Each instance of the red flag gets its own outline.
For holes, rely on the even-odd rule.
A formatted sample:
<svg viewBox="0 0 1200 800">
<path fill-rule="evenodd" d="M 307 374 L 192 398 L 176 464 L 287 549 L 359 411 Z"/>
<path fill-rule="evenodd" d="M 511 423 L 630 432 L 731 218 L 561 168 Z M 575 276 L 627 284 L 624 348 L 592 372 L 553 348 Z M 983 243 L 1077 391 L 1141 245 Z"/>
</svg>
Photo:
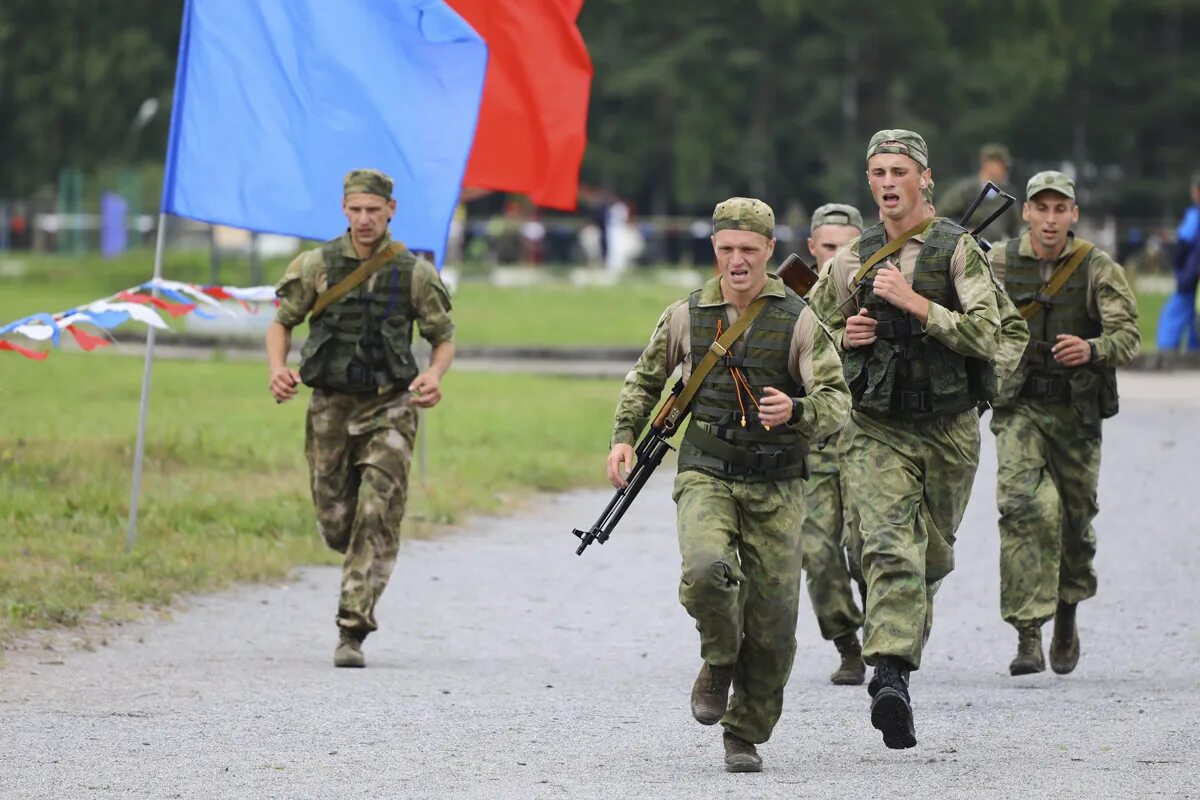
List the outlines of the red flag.
<svg viewBox="0 0 1200 800">
<path fill-rule="evenodd" d="M 446 0 L 487 42 L 490 54 L 477 130 L 463 185 L 526 194 L 538 205 L 566 210 L 576 208 L 579 170 L 586 143 L 586 126 L 589 90 L 593 69 L 576 20 L 584 0 Z"/>
<path fill-rule="evenodd" d="M 83 350 L 89 352 L 99 347 L 108 346 L 111 342 L 107 339 L 91 335 L 74 325 L 71 325 L 66 328 L 72 335 Z"/>
<path fill-rule="evenodd" d="M 49 355 L 48 351 L 41 352 L 25 348 L 5 340 L 0 340 L 0 350 L 10 350 L 18 353 L 28 358 L 35 360 L 43 360 Z"/>
<path fill-rule="evenodd" d="M 145 295 L 134 294 L 127 291 L 122 291 L 116 296 L 119 300 L 141 304 L 151 304 L 167 312 L 174 317 L 180 317 L 192 311 L 196 308 L 195 304 L 185 304 L 168 301 L 162 298 Z"/>
</svg>

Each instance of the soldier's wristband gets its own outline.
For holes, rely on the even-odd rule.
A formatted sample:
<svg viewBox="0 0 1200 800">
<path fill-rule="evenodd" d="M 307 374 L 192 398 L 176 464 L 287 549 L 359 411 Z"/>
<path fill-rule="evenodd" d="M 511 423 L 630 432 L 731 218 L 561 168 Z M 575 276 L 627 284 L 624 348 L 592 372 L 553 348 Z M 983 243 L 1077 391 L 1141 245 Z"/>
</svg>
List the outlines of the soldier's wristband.
<svg viewBox="0 0 1200 800">
<path fill-rule="evenodd" d="M 1093 362 L 1098 362 L 1099 356 L 1098 349 L 1094 341 L 1088 340 L 1090 351 L 1090 360 Z"/>
</svg>

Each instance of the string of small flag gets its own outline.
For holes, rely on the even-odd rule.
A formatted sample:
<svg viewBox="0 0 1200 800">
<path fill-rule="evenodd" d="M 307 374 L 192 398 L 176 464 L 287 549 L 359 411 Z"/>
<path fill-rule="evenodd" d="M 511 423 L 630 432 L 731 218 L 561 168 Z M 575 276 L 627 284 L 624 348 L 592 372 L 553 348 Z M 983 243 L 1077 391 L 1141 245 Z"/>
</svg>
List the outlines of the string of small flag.
<svg viewBox="0 0 1200 800">
<path fill-rule="evenodd" d="M 51 350 L 25 346 L 10 338 L 17 336 L 39 344 L 50 343 L 51 349 L 59 347 L 67 333 L 83 351 L 89 351 L 112 344 L 111 331 L 128 322 L 136 322 L 161 330 L 169 328 L 160 312 L 177 318 L 190 314 L 206 319 L 235 314 L 223 301 L 237 301 L 247 312 L 256 313 L 260 305 L 277 303 L 274 286 L 238 287 L 214 285 L 206 286 L 157 278 L 113 295 L 57 313 L 36 313 L 0 327 L 0 348 L 34 360 L 44 360 Z"/>
</svg>

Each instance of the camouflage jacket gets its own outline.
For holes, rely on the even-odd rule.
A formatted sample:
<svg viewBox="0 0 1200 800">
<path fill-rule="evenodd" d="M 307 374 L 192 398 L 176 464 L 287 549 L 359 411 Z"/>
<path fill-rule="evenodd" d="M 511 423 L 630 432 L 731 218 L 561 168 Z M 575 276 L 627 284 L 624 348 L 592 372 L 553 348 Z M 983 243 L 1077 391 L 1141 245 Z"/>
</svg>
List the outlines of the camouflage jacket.
<svg viewBox="0 0 1200 800">
<path fill-rule="evenodd" d="M 828 332 L 807 307 L 797 318 L 788 353 L 788 371 L 796 382 L 805 388 L 805 396 L 798 401 L 800 408 L 790 426 L 812 442 L 841 430 L 849 408 L 849 396 L 837 351 Z M 676 369 L 680 367 L 685 382 L 691 373 L 691 336 L 688 300 L 684 298 L 670 305 L 660 317 L 649 343 L 635 366 L 626 376 L 616 410 L 611 444 L 634 444 L 649 420 L 666 384 Z M 732 325 L 738 315 L 737 309 L 723 299 L 719 276 L 704 283 L 700 299 L 703 305 L 724 305 L 728 323 Z M 770 276 L 760 296 L 784 297 L 784 286 L 780 279 Z"/>
<path fill-rule="evenodd" d="M 995 359 L 999 350 L 1001 319 L 997 301 L 998 288 L 983 252 L 969 234 L 963 233 L 951 257 L 950 273 L 961 312 L 931 302 L 924 331 L 957 353 L 990 361 Z M 855 238 L 837 252 L 828 270 L 809 294 L 811 310 L 827 324 L 837 346 L 841 349 L 846 317 L 858 313 L 858 301 L 851 299 L 854 280 L 861 264 L 858 254 L 859 238 Z M 911 237 L 892 260 L 911 284 L 918 254 L 924 243 L 924 235 Z"/>
<path fill-rule="evenodd" d="M 1123 268 L 1106 253 L 1097 248 L 1093 250 L 1088 262 L 1086 316 L 1099 322 L 1103 331 L 1100 336 L 1087 340 L 1095 346 L 1099 362 L 1107 366 L 1116 367 L 1128 364 L 1140 350 L 1140 341 L 1136 301 Z M 992 268 L 998 281 L 1003 285 L 1006 269 L 1006 246 L 1003 242 L 995 244 L 989 255 Z M 1076 248 L 1076 239 L 1072 233 L 1059 259 L 1043 262 L 1043 280 L 1048 280 L 1058 265 L 1070 257 Z M 1014 373 L 1000 388 L 1000 396 L 1007 399 L 1022 385 L 1025 375 Z M 1018 252 L 1023 256 L 1037 259 L 1030 240 L 1030 234 L 1026 232 L 1020 236 Z"/>
<path fill-rule="evenodd" d="M 302 252 L 290 263 L 281 279 L 276 285 L 276 293 L 280 303 L 274 320 L 290 330 L 305 320 L 319 294 L 329 288 L 325 265 L 322 256 L 321 247 Z M 454 326 L 450 316 L 451 306 L 449 295 L 435 267 L 426 260 L 418 258 L 412 274 L 411 301 L 421 336 L 435 346 L 453 340 Z M 348 259 L 361 260 L 354 249 L 348 231 L 341 236 L 342 252 Z M 390 235 L 386 234 L 375 248 L 375 253 L 391 243 Z M 368 279 L 367 286 L 371 287 L 378 274 Z"/>
</svg>

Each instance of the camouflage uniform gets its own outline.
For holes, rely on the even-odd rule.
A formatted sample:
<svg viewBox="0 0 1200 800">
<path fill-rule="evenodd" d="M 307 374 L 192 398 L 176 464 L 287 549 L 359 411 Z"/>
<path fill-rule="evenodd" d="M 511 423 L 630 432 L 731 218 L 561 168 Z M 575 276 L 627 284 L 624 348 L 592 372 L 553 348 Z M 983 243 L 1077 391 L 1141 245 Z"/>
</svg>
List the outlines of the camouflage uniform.
<svg viewBox="0 0 1200 800">
<path fill-rule="evenodd" d="M 305 451 L 310 471 L 311 489 L 319 530 L 329 547 L 345 555 L 336 623 L 345 634 L 360 640 L 377 628 L 374 610 L 392 572 L 397 555 L 401 522 L 405 511 L 409 470 L 418 421 L 417 409 L 412 404 L 406 382 L 359 394 L 315 387 L 308 406 Z M 306 251 L 293 260 L 275 289 L 281 303 L 275 320 L 289 330 L 306 319 L 318 295 L 329 288 L 324 250 L 334 252 L 351 265 L 360 261 L 348 232 L 324 247 Z M 453 340 L 449 297 L 434 266 L 403 250 L 397 261 L 411 263 L 411 283 L 407 293 L 421 336 L 435 346 Z M 389 278 L 387 268 L 368 279 L 356 292 L 369 294 Z M 374 252 L 393 244 L 386 234 Z"/>
<path fill-rule="evenodd" d="M 863 614 L 856 604 L 851 587 L 851 578 L 863 589 L 861 576 L 855 569 L 853 577 L 846 557 L 843 515 L 843 495 L 839 462 L 841 450 L 841 437 L 838 433 L 810 452 L 808 460 L 809 478 L 804 482 L 805 510 L 801 541 L 806 588 L 821 635 L 827 642 L 856 636 L 863 623 Z M 814 211 L 811 228 L 815 230 L 823 224 L 843 224 L 862 229 L 862 219 L 856 208 L 839 204 L 825 204 Z M 822 275 L 828 271 L 828 261 L 819 269 Z"/>
<path fill-rule="evenodd" d="M 801 562 L 799 542 L 803 511 L 802 476 L 774 479 L 768 474 L 733 476 L 708 467 L 689 466 L 681 448 L 681 465 L 674 489 L 682 567 L 679 595 L 682 605 L 696 621 L 704 662 L 721 666 L 733 665 L 733 696 L 721 722 L 727 732 L 749 743 L 766 742 L 781 713 L 784 689 L 794 658 Z M 714 277 L 691 297 L 667 307 L 639 361 L 626 378 L 616 411 L 612 444 L 633 444 L 647 423 L 668 379 L 679 366 L 686 381 L 694 364 L 692 302 L 705 311 L 722 310 L 727 324 L 733 325 L 739 311 L 722 296 L 720 277 Z M 811 441 L 830 435 L 841 426 L 848 405 L 847 392 L 833 341 L 806 307 L 797 317 L 779 361 L 805 396 L 797 400 L 791 422 L 784 426 Z M 783 301 L 802 302 L 773 275 L 760 295 Z M 754 338 L 761 316 L 732 350 L 736 353 Z M 703 382 L 715 386 L 724 368 L 720 362 Z M 751 411 L 749 425 L 763 430 Z M 755 371 L 748 369 L 752 384 Z"/>
<path fill-rule="evenodd" d="M 1097 542 L 1091 522 L 1096 514 L 1101 442 L 1101 410 L 1090 403 L 1031 396 L 1029 379 L 1039 356 L 1032 346 L 1011 378 L 1003 384 L 990 425 L 996 439 L 999 468 L 997 494 L 1000 517 L 1001 612 L 1004 619 L 1019 629 L 1026 624 L 1040 625 L 1054 616 L 1058 601 L 1073 605 L 1094 595 L 1098 584 L 1093 562 Z M 1094 248 L 1065 288 L 1054 298 L 1051 314 L 1074 310 L 1076 315 L 1092 321 L 1094 360 L 1082 366 L 1063 369 L 1063 374 L 1085 377 L 1097 367 L 1110 368 L 1130 363 L 1140 347 L 1136 302 L 1122 268 L 1105 253 Z M 1026 301 L 1012 281 L 1011 259 L 1037 259 L 1027 232 L 1014 242 L 997 244 L 991 253 L 992 268 L 1020 304 Z M 1040 262 L 1041 280 L 1046 282 L 1057 266 L 1069 259 L 1079 245 L 1072 234 L 1058 260 Z M 1034 346 L 1041 340 L 1046 311 L 1029 320 Z M 1088 331 L 1080 330 L 1076 334 L 1088 339 Z"/>
<path fill-rule="evenodd" d="M 917 670 L 932 617 L 932 598 L 942 579 L 953 569 L 953 546 L 978 465 L 979 438 L 978 417 L 973 406 L 952 413 L 892 414 L 859 409 L 857 400 L 843 432 L 842 472 L 846 498 L 848 544 L 852 559 L 858 560 L 867 583 L 863 657 L 871 665 L 888 656 Z M 983 253 L 966 232 L 958 235 L 949 258 L 948 276 L 953 288 L 952 308 L 932 301 L 923 334 L 945 350 L 990 362 L 997 352 L 1000 320 L 996 299 L 997 289 Z M 852 301 L 854 278 L 861 265 L 858 238 L 840 250 L 810 296 L 813 311 L 826 322 L 840 347 L 847 314 L 856 313 L 865 292 Z M 874 137 L 868 152 L 901 152 L 927 164 L 924 140 L 908 131 L 884 131 Z M 943 227 L 941 223 L 910 239 L 892 259 L 911 283 L 927 239 Z M 899 137 L 908 144 L 902 148 L 876 149 L 877 140 L 885 143 Z"/>
</svg>

